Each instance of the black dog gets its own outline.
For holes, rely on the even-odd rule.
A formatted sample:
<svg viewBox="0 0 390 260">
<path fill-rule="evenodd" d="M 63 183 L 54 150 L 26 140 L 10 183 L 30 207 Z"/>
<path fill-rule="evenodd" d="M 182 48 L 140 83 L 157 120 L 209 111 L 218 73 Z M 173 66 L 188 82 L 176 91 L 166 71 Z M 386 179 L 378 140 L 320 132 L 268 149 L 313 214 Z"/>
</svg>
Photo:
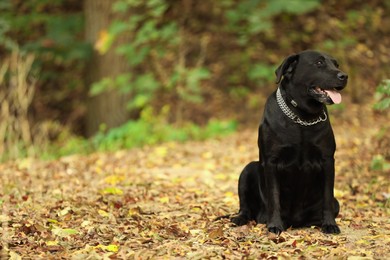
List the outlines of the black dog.
<svg viewBox="0 0 390 260">
<path fill-rule="evenodd" d="M 237 225 L 243 225 L 254 219 L 258 223 L 266 223 L 269 231 L 278 234 L 289 227 L 321 226 L 323 233 L 339 233 L 340 230 L 335 221 L 339 211 L 339 203 L 334 197 L 334 154 L 336 147 L 334 136 L 328 116 L 326 105 L 342 102 L 339 91 L 346 87 L 348 75 L 339 70 L 336 60 L 327 54 L 311 50 L 288 56 L 276 71 L 276 83 L 279 83 L 278 89 L 269 97 L 266 104 L 263 118 L 259 128 L 258 146 L 260 150 L 260 161 L 251 162 L 244 169 L 240 176 L 239 183 L 239 189 L 240 209 L 239 214 L 230 220 Z"/>
</svg>

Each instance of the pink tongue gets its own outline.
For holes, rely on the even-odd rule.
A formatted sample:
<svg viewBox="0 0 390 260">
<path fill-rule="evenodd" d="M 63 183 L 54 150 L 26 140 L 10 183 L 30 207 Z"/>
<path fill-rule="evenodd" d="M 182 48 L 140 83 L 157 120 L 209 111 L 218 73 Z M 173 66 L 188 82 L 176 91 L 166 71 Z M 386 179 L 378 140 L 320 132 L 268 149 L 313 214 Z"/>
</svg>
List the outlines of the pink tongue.
<svg viewBox="0 0 390 260">
<path fill-rule="evenodd" d="M 337 104 L 341 103 L 342 98 L 340 93 L 336 91 L 330 90 L 324 90 L 332 100 L 335 104 Z"/>
</svg>

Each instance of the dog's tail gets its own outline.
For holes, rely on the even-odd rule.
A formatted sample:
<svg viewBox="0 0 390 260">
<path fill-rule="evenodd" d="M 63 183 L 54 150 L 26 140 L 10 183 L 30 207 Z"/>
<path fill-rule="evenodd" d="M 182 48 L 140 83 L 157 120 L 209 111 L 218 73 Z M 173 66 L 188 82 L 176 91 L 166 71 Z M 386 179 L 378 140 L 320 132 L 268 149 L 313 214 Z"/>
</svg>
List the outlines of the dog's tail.
<svg viewBox="0 0 390 260">
<path fill-rule="evenodd" d="M 220 216 L 214 219 L 214 221 L 217 221 L 228 218 L 229 220 L 233 215 L 234 214 L 230 214 L 226 215 Z"/>
</svg>

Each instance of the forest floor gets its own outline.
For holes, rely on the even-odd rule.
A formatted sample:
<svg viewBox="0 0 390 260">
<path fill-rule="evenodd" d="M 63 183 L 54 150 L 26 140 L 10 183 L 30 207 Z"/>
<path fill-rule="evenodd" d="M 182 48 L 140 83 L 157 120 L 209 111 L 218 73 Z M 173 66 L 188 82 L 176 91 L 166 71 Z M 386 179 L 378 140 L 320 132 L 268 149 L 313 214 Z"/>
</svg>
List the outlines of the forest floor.
<svg viewBox="0 0 390 260">
<path fill-rule="evenodd" d="M 250 258 L 286 259 L 293 258 L 390 259 L 390 180 L 388 171 L 373 171 L 370 166 L 373 157 L 378 153 L 376 142 L 380 128 L 390 123 L 388 114 L 379 115 L 355 105 L 348 105 L 348 111 L 336 112 L 332 118 L 337 143 L 335 195 L 341 203 L 341 212 L 336 220 L 341 229 L 341 235 L 325 235 L 317 228 L 290 229 L 278 236 L 269 234 L 264 225 L 248 225 L 240 227 L 232 227 L 228 220 L 214 221 L 215 217 L 238 212 L 237 181 L 241 170 L 247 163 L 257 158 L 257 129 L 247 129 L 225 137 L 202 142 L 166 143 L 156 146 L 111 153 L 98 153 L 87 156 L 72 156 L 49 162 L 27 159 L 0 165 L 1 241 L 1 258 L 20 259 L 169 259 L 173 258 L 190 259 L 217 258 L 237 259 Z"/>
</svg>

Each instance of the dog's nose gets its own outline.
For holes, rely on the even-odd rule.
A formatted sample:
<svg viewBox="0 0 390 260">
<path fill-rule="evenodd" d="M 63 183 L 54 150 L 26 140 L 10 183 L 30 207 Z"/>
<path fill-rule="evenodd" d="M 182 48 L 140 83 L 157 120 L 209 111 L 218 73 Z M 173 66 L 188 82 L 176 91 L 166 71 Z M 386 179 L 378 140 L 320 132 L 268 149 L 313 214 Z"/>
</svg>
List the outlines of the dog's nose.
<svg viewBox="0 0 390 260">
<path fill-rule="evenodd" d="M 347 74 L 343 72 L 339 72 L 337 75 L 337 78 L 342 81 L 344 81 L 348 79 L 348 75 Z"/>
</svg>

